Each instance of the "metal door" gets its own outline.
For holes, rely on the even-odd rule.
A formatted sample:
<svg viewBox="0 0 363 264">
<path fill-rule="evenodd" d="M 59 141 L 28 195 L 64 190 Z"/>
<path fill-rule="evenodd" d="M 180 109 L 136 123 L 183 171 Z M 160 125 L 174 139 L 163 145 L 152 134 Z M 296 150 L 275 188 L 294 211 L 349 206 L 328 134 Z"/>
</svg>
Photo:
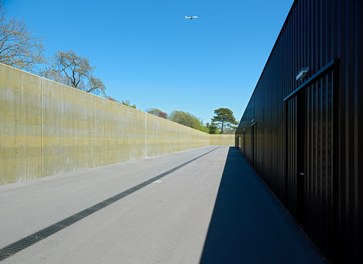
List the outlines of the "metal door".
<svg viewBox="0 0 363 264">
<path fill-rule="evenodd" d="M 336 187 L 338 171 L 336 163 L 338 150 L 337 129 L 338 123 L 337 114 L 337 77 L 333 67 L 326 67 L 324 71 L 312 78 L 295 93 L 285 99 L 286 123 L 286 200 L 287 206 L 297 220 L 314 240 L 318 242 L 320 248 L 325 252 L 334 251 L 330 242 L 336 234 L 335 222 L 336 216 L 336 209 L 338 191 Z"/>
</svg>

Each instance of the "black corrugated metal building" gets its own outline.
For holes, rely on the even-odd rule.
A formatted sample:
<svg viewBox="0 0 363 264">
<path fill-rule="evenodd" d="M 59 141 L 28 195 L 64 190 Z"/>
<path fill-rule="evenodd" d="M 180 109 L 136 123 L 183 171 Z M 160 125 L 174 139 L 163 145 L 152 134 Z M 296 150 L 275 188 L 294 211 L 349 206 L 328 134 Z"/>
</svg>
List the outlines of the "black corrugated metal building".
<svg viewBox="0 0 363 264">
<path fill-rule="evenodd" d="M 334 263 L 363 263 L 363 120 L 363 0 L 295 0 L 239 124 L 236 134 L 236 145 L 270 187 L 284 203 L 286 207 L 328 260 Z"/>
</svg>

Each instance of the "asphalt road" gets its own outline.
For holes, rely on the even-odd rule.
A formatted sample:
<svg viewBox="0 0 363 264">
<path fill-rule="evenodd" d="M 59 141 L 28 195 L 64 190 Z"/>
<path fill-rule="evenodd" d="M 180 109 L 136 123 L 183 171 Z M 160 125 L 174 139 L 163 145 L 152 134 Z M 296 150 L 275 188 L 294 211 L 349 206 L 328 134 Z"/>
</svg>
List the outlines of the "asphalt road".
<svg viewBox="0 0 363 264">
<path fill-rule="evenodd" d="M 0 186 L 0 249 L 9 245 L 80 212 L 112 197 L 112 202 L 39 241 L 4 259 L 2 263 L 187 263 L 322 263 L 323 261 L 292 220 L 280 205 L 255 177 L 252 171 L 243 172 L 244 167 L 234 167 L 227 164 L 241 164 L 242 156 L 227 147 L 215 147 L 211 146 L 159 157 L 127 162 L 71 173 L 49 177 L 33 181 Z M 257 229 L 252 229 L 244 224 L 247 219 Z M 261 192 L 256 201 L 251 200 L 251 195 Z M 266 212 L 272 219 L 266 228 Z M 250 231 L 247 236 L 239 231 L 247 229 Z M 241 182 L 243 175 L 253 178 Z M 242 199 L 246 201 L 247 205 L 241 204 Z M 261 229 L 261 217 L 264 228 Z M 249 191 L 241 192 L 244 188 Z"/>
</svg>

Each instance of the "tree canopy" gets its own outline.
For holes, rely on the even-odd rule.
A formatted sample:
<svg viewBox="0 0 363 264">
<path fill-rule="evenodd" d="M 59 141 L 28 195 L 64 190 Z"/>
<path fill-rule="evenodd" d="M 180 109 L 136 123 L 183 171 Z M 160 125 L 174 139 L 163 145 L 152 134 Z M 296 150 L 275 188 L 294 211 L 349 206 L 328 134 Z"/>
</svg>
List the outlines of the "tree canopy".
<svg viewBox="0 0 363 264">
<path fill-rule="evenodd" d="M 219 130 L 216 124 L 212 122 L 210 125 L 210 123 L 206 123 L 206 127 L 209 134 L 218 134 L 216 133 L 220 131 Z"/>
<path fill-rule="evenodd" d="M 41 40 L 31 35 L 24 22 L 13 18 L 9 19 L 6 18 L 2 5 L 0 0 L 0 62 L 11 66 L 32 72 L 34 72 L 37 65 L 45 62 L 43 54 L 43 46 Z"/>
<path fill-rule="evenodd" d="M 221 134 L 223 134 L 225 132 L 225 128 L 233 128 L 233 125 L 237 125 L 238 123 L 235 118 L 232 111 L 230 109 L 226 108 L 217 108 L 219 109 L 214 110 L 215 116 L 213 116 L 212 121 L 212 122 L 220 127 Z"/>
<path fill-rule="evenodd" d="M 146 112 L 162 118 L 166 119 L 168 118 L 168 114 L 157 108 L 148 108 L 150 109 L 146 109 Z"/>
<path fill-rule="evenodd" d="M 53 63 L 43 72 L 43 76 L 50 79 L 57 81 L 81 90 L 85 91 L 89 93 L 106 96 L 105 92 L 106 88 L 101 79 L 95 77 L 94 72 L 95 66 L 91 66 L 88 59 L 84 57 L 78 56 L 74 51 L 70 50 L 68 51 L 60 51 L 55 54 Z"/>
<path fill-rule="evenodd" d="M 173 111 L 169 116 L 169 120 L 195 129 L 200 130 L 204 132 L 207 132 L 207 129 L 198 118 L 191 114 L 186 112 L 180 111 Z"/>
</svg>

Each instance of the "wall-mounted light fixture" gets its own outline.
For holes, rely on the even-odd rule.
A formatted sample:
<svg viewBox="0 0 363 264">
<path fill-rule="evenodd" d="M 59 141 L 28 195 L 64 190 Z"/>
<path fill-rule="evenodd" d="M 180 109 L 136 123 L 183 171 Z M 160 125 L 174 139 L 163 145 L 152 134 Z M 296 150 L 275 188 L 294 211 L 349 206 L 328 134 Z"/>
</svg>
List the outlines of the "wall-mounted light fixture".
<svg viewBox="0 0 363 264">
<path fill-rule="evenodd" d="M 303 68 L 297 73 L 296 77 L 296 81 L 302 80 L 306 78 L 307 77 L 310 70 L 308 66 Z"/>
</svg>

